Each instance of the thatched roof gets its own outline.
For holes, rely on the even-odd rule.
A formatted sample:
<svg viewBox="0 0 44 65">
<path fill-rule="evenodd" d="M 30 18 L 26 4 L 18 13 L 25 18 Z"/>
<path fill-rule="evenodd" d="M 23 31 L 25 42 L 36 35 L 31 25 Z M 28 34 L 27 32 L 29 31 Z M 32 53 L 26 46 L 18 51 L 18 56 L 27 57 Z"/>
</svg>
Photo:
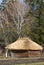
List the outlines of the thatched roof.
<svg viewBox="0 0 44 65">
<path fill-rule="evenodd" d="M 19 39 L 13 43 L 6 46 L 5 48 L 11 50 L 42 50 L 43 48 L 41 46 L 30 39 L 28 38 L 22 38 L 20 39 Z"/>
</svg>

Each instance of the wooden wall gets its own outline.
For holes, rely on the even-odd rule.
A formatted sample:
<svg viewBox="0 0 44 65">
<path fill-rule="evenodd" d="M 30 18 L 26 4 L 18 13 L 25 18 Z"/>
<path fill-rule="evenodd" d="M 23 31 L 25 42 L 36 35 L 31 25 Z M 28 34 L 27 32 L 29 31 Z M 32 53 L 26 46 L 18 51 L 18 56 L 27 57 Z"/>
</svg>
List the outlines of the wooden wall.
<svg viewBox="0 0 44 65">
<path fill-rule="evenodd" d="M 24 57 L 22 58 L 27 57 L 37 57 L 41 55 L 41 52 L 39 51 L 30 51 L 22 52 L 24 51 L 20 52 L 17 51 L 17 54 L 16 52 L 12 52 L 11 55 L 11 56 L 16 57 L 20 57 L 18 58 L 22 57 L 20 58 Z"/>
</svg>

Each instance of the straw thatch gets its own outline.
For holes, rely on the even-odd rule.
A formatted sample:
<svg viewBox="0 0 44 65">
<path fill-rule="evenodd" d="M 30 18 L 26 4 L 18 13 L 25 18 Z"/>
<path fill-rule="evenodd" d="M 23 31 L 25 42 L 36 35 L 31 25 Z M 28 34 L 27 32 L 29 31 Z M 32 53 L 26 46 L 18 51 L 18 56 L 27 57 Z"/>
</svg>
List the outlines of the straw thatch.
<svg viewBox="0 0 44 65">
<path fill-rule="evenodd" d="M 19 39 L 13 43 L 6 46 L 6 49 L 13 50 L 42 50 L 43 48 L 41 46 L 30 39 L 28 38 L 22 38 L 20 39 Z"/>
</svg>

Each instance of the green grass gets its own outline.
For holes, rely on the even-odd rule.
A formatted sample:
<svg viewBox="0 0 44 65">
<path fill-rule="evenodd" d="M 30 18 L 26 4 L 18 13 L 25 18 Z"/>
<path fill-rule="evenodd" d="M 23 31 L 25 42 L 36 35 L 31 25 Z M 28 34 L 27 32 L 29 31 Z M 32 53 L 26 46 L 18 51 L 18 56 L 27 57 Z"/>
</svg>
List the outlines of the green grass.
<svg viewBox="0 0 44 65">
<path fill-rule="evenodd" d="M 39 63 L 35 63 L 23 64 L 12 64 L 15 65 L 44 65 L 44 62 L 37 62 Z"/>
</svg>

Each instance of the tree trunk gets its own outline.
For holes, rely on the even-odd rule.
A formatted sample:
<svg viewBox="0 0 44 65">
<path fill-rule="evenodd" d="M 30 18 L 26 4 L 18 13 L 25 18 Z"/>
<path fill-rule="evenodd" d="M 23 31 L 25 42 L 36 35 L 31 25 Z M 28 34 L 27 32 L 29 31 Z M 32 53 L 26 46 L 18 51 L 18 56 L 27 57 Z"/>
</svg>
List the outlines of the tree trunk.
<svg viewBox="0 0 44 65">
<path fill-rule="evenodd" d="M 6 49 L 6 51 L 5 56 L 8 57 L 8 49 Z"/>
</svg>

